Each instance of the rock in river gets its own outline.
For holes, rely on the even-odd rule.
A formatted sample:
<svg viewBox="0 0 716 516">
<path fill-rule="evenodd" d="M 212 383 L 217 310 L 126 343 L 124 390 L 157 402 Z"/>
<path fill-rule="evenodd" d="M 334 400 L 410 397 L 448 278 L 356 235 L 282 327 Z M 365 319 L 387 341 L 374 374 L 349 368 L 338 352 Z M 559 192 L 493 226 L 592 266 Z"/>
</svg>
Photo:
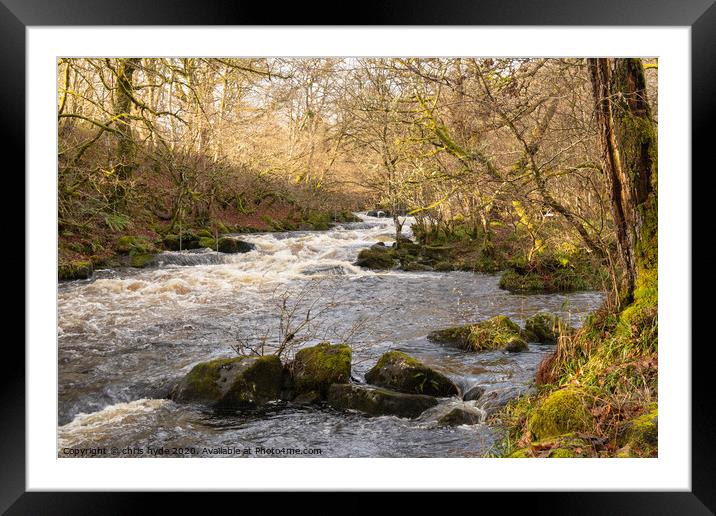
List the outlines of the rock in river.
<svg viewBox="0 0 716 516">
<path fill-rule="evenodd" d="M 329 388 L 328 403 L 333 407 L 339 409 L 354 409 L 374 416 L 385 415 L 391 415 L 408 418 L 413 418 L 418 416 L 427 409 L 437 405 L 437 398 L 425 395 L 400 393 L 377 387 L 353 384 L 334 384 Z"/>
<path fill-rule="evenodd" d="M 449 426 L 472 425 L 482 422 L 485 413 L 475 408 L 459 407 L 455 407 L 437 420 L 437 426 Z"/>
<path fill-rule="evenodd" d="M 349 381 L 351 370 L 351 348 L 345 344 L 332 345 L 328 343 L 322 343 L 317 345 L 299 350 L 296 354 L 292 367 L 295 393 L 299 395 L 314 392 L 320 393 L 322 397 L 327 396 L 330 385 L 336 383 L 345 383 Z"/>
<path fill-rule="evenodd" d="M 403 352 L 394 350 L 383 354 L 375 365 L 365 376 L 367 382 L 382 387 L 405 393 L 413 393 L 442 397 L 457 395 L 459 390 L 452 381 L 442 374 L 428 367 L 418 360 Z"/>
<path fill-rule="evenodd" d="M 218 409 L 236 409 L 257 407 L 278 398 L 281 391 L 283 368 L 279 358 L 273 354 L 265 356 L 246 356 L 218 359 L 197 364 L 174 389 L 170 397 L 176 402 L 199 403 Z"/>
<path fill-rule="evenodd" d="M 528 349 L 520 327 L 506 316 L 497 316 L 490 319 L 476 323 L 434 331 L 428 335 L 428 339 L 433 341 L 454 344 L 466 350 L 477 351 L 500 349 L 512 352 L 523 351 Z"/>
</svg>

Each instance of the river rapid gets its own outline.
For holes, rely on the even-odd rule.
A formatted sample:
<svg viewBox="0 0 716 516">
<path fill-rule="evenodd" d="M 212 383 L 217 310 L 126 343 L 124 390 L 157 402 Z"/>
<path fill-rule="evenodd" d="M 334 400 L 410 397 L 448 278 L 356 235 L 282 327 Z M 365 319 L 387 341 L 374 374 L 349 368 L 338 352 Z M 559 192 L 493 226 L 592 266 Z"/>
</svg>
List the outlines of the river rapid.
<svg viewBox="0 0 716 516">
<path fill-rule="evenodd" d="M 465 403 L 488 413 L 529 388 L 539 363 L 553 348 L 531 343 L 527 352 L 510 354 L 502 351 L 473 353 L 427 341 L 426 336 L 432 330 L 505 314 L 521 325 L 526 318 L 541 310 L 556 312 L 576 326 L 602 302 L 599 292 L 539 295 L 514 295 L 498 288 L 499 274 L 476 274 L 464 272 L 375 272 L 352 265 L 359 251 L 379 241 L 393 242 L 392 220 L 359 214 L 363 222 L 341 224 L 322 232 L 297 231 L 236 236 L 257 246 L 249 253 L 229 255 L 206 250 L 162 253 L 152 268 L 96 271 L 92 279 L 60 283 L 58 294 L 58 454 L 67 449 L 114 448 L 123 456 L 154 457 L 157 450 L 177 450 L 179 456 L 258 456 L 254 453 L 241 455 L 235 450 L 278 449 L 260 456 L 282 456 L 280 450 L 297 449 L 322 457 L 484 457 L 500 437 L 499 430 L 483 424 L 445 428 L 436 426 L 436 416 L 453 406 Z M 165 399 L 170 388 L 199 361 L 236 355 L 231 346 L 245 338 L 278 325 L 277 301 L 287 290 L 322 309 L 313 327 L 316 341 L 348 339 L 354 347 L 352 376 L 359 382 L 383 352 L 392 349 L 403 350 L 449 376 L 465 390 L 479 383 L 487 392 L 476 402 L 447 399 L 415 420 L 386 416 L 372 418 L 357 413 L 277 402 L 258 412 L 221 415 Z M 403 231 L 410 237 L 410 220 Z"/>
</svg>

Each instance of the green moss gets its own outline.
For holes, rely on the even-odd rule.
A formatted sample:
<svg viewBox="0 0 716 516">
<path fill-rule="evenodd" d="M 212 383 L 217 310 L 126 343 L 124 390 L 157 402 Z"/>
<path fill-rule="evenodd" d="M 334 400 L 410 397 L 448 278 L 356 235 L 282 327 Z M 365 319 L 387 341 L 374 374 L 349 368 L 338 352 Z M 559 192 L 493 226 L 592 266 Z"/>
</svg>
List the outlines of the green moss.
<svg viewBox="0 0 716 516">
<path fill-rule="evenodd" d="M 299 350 L 296 354 L 293 364 L 293 373 L 295 392 L 299 394 L 314 391 L 320 392 L 322 396 L 326 395 L 331 384 L 336 383 L 346 383 L 350 378 L 352 354 L 351 348 L 346 344 L 331 345 L 330 343 L 323 343 Z"/>
<path fill-rule="evenodd" d="M 528 428 L 534 439 L 539 440 L 573 432 L 587 431 L 593 422 L 586 407 L 585 394 L 577 389 L 566 388 L 555 391 L 545 398 L 533 412 L 528 422 Z"/>
<path fill-rule="evenodd" d="M 281 387 L 283 367 L 279 358 L 273 355 L 257 357 L 246 356 L 218 359 L 197 364 L 185 377 L 171 397 L 177 401 L 184 402 L 196 402 L 208 404 L 215 408 L 226 409 L 253 407 L 279 397 Z"/>
<path fill-rule="evenodd" d="M 521 448 L 513 452 L 506 457 L 509 458 L 531 458 L 532 456 L 528 454 L 529 449 L 525 448 Z"/>
<path fill-rule="evenodd" d="M 87 279 L 92 276 L 93 268 L 91 261 L 85 260 L 72 260 L 70 261 L 60 260 L 58 267 L 58 278 L 61 280 L 66 280 Z"/>
<path fill-rule="evenodd" d="M 444 375 L 428 367 L 417 359 L 401 351 L 393 350 L 383 354 L 374 367 L 365 374 L 366 381 L 372 384 L 406 393 L 415 393 L 443 397 L 457 395 L 458 390 L 455 384 Z"/>
<path fill-rule="evenodd" d="M 432 332 L 427 336 L 432 341 L 449 343 L 457 345 L 462 348 L 474 351 L 497 349 L 508 349 L 512 351 L 521 351 L 527 349 L 527 345 L 522 337 L 520 327 L 506 316 L 498 316 L 475 324 L 448 328 Z"/>
<path fill-rule="evenodd" d="M 619 433 L 618 443 L 627 450 L 630 456 L 650 456 L 655 454 L 658 443 L 658 409 L 655 403 L 647 407 L 647 412 L 622 424 Z"/>
<path fill-rule="evenodd" d="M 130 263 L 132 267 L 139 268 L 143 268 L 150 264 L 155 256 L 153 253 L 149 253 L 133 252 L 131 255 Z"/>
<path fill-rule="evenodd" d="M 216 239 L 212 237 L 202 237 L 198 239 L 198 244 L 200 248 L 209 248 L 213 250 L 216 250 Z"/>
<path fill-rule="evenodd" d="M 557 449 L 552 449 L 548 455 L 549 458 L 572 458 L 576 457 L 573 451 L 565 448 L 555 448 Z"/>
<path fill-rule="evenodd" d="M 132 236 L 126 235 L 119 238 L 115 246 L 118 252 L 125 254 L 129 254 L 135 252 L 142 253 L 155 252 L 155 246 L 147 238 L 139 236 Z"/>
</svg>

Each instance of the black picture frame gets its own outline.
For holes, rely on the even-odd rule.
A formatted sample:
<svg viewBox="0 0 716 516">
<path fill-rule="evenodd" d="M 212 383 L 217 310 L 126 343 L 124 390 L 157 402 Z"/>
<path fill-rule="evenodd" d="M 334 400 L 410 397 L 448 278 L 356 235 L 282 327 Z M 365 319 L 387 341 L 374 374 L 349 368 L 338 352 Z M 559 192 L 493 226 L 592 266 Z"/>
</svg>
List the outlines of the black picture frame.
<svg viewBox="0 0 716 516">
<path fill-rule="evenodd" d="M 692 74 L 692 162 L 707 164 L 712 141 L 716 84 L 716 7 L 713 0 L 546 0 L 504 0 L 448 1 L 413 0 L 385 2 L 363 2 L 343 11 L 345 16 L 331 20 L 320 20 L 331 25 L 462 25 L 691 26 Z M 116 1 L 98 0 L 0 0 L 0 99 L 4 100 L 0 112 L 6 149 L 25 149 L 25 70 L 26 48 L 25 30 L 28 26 L 103 25 L 251 25 L 318 24 L 322 13 L 337 14 L 339 4 L 305 3 L 280 4 L 269 10 L 264 3 L 243 1 L 133 0 Z M 716 509 L 714 434 L 714 405 L 711 399 L 709 344 L 692 347 L 692 451 L 692 488 L 691 492 L 481 493 L 475 510 L 484 510 L 493 502 L 513 509 L 522 506 L 532 514 L 713 514 Z M 187 501 L 187 493 L 52 493 L 26 492 L 25 383 L 25 353 L 16 346 L 7 345 L 3 361 L 12 361 L 13 367 L 5 367 L 0 378 L 0 406 L 3 412 L 0 418 L 0 510 L 10 514 L 123 514 L 142 513 L 148 509 L 147 498 L 159 495 L 164 510 Z M 372 503 L 352 494 L 353 501 L 340 502 L 345 511 L 364 512 L 370 510 Z M 424 501 L 420 494 L 405 502 L 402 512 L 422 507 Z M 293 494 L 288 502 L 301 505 L 301 497 Z M 24 153 L 17 152 L 20 160 L 17 170 L 24 166 Z M 226 496 L 210 493 L 218 501 Z M 682 341 L 685 350 L 692 343 Z M 282 501 L 279 495 L 271 503 Z"/>
</svg>

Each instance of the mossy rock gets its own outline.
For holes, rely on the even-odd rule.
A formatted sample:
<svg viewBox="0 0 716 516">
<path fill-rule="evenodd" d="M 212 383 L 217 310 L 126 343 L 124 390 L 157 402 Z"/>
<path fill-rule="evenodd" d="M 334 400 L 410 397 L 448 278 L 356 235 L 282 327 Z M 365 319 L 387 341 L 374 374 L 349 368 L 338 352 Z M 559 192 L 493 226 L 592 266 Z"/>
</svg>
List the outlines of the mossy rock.
<svg viewBox="0 0 716 516">
<path fill-rule="evenodd" d="M 92 276 L 93 270 L 92 262 L 87 260 L 74 260 L 68 261 L 60 260 L 58 267 L 58 280 L 68 280 L 87 279 Z"/>
<path fill-rule="evenodd" d="M 312 212 L 303 218 L 302 225 L 314 230 L 326 230 L 330 228 L 332 220 L 332 217 L 327 213 L 316 212 Z"/>
<path fill-rule="evenodd" d="M 196 236 L 197 236 L 201 238 L 208 238 L 215 239 L 215 236 L 212 232 L 207 229 L 201 229 L 196 232 Z"/>
<path fill-rule="evenodd" d="M 435 342 L 454 344 L 463 349 L 474 351 L 479 351 L 499 349 L 515 352 L 528 349 L 527 344 L 522 337 L 520 327 L 506 316 L 497 316 L 478 323 L 432 331 L 428 336 L 428 339 Z"/>
<path fill-rule="evenodd" d="M 655 403 L 648 407 L 648 411 L 640 416 L 622 423 L 619 430 L 617 442 L 623 449 L 623 453 L 627 456 L 653 456 L 657 453 L 658 439 L 658 409 Z"/>
<path fill-rule="evenodd" d="M 592 424 L 592 419 L 586 404 L 585 395 L 582 391 L 571 388 L 564 388 L 554 392 L 544 399 L 532 413 L 528 421 L 528 428 L 533 437 L 533 441 L 562 435 L 574 432 L 581 432 L 589 430 Z"/>
<path fill-rule="evenodd" d="M 143 268 L 151 264 L 155 256 L 155 253 L 137 252 L 133 252 L 130 256 L 130 266 L 137 268 Z"/>
<path fill-rule="evenodd" d="M 328 398 L 328 404 L 334 408 L 344 410 L 356 410 L 373 416 L 390 415 L 406 418 L 415 418 L 438 403 L 435 397 L 425 395 L 401 393 L 378 387 L 352 384 L 334 384 L 329 387 Z"/>
<path fill-rule="evenodd" d="M 275 355 L 259 356 L 243 356 L 232 358 L 217 359 L 197 364 L 183 379 L 170 396 L 174 401 L 182 403 L 200 403 L 216 409 L 228 410 L 258 407 L 268 402 L 279 398 L 282 385 L 283 367 L 279 358 Z"/>
<path fill-rule="evenodd" d="M 354 265 L 371 269 L 386 270 L 394 268 L 396 264 L 394 259 L 392 250 L 386 247 L 385 249 L 375 246 L 373 248 L 361 250 Z"/>
<path fill-rule="evenodd" d="M 293 363 L 293 379 L 295 393 L 299 395 L 313 391 L 319 392 L 323 398 L 327 395 L 330 385 L 334 383 L 346 383 L 350 380 L 352 353 L 349 345 L 345 344 L 338 344 L 322 343 L 317 345 L 299 350 L 296 354 Z"/>
<path fill-rule="evenodd" d="M 216 250 L 216 239 L 212 237 L 200 237 L 198 241 L 198 244 L 199 248 L 208 248 L 214 250 Z"/>
<path fill-rule="evenodd" d="M 526 319 L 525 326 L 525 335 L 529 336 L 531 341 L 538 342 L 544 344 L 556 344 L 561 334 L 571 334 L 574 330 L 555 315 L 547 312 L 540 312 Z"/>
<path fill-rule="evenodd" d="M 133 252 L 137 252 L 144 253 L 156 251 L 154 244 L 146 238 L 141 236 L 132 236 L 126 235 L 121 237 L 117 240 L 116 247 L 117 251 L 123 254 L 129 254 Z"/>
<path fill-rule="evenodd" d="M 405 393 L 415 393 L 441 397 L 453 396 L 458 394 L 458 388 L 452 381 L 442 374 L 428 367 L 418 360 L 403 352 L 394 350 L 384 353 L 373 368 L 365 374 L 365 380 L 371 384 Z"/>
</svg>

